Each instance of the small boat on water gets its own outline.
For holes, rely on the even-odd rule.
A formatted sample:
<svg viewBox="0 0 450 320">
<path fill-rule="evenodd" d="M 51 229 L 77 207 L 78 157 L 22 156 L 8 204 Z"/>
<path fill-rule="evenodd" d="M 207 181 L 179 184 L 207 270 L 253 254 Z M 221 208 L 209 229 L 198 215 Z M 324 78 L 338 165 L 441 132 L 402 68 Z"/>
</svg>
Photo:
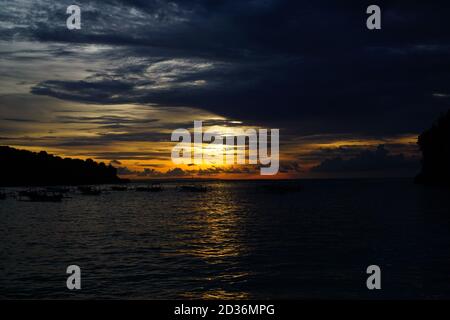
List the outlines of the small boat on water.
<svg viewBox="0 0 450 320">
<path fill-rule="evenodd" d="M 32 202 L 61 202 L 63 198 L 63 195 L 61 194 L 51 194 L 41 193 L 43 194 L 38 194 L 30 195 L 29 197 L 29 201 Z"/>
<path fill-rule="evenodd" d="M 63 196 L 61 193 L 47 192 L 40 190 L 32 191 L 34 190 L 30 190 L 26 191 L 20 191 L 18 194 L 18 200 L 20 201 L 37 202 L 61 202 L 63 198 Z"/>
<path fill-rule="evenodd" d="M 126 191 L 129 189 L 125 186 L 112 186 L 111 189 L 111 191 Z"/>
<path fill-rule="evenodd" d="M 197 185 L 185 185 L 179 187 L 179 191 L 186 192 L 197 192 L 201 193 L 202 192 L 206 192 L 210 190 L 205 186 Z"/>
<path fill-rule="evenodd" d="M 17 194 L 19 198 L 22 197 L 28 197 L 39 193 L 43 193 L 45 191 L 39 190 L 35 190 L 30 189 L 26 190 L 23 190 L 18 192 Z"/>
<path fill-rule="evenodd" d="M 97 196 L 101 194 L 102 192 L 100 189 L 94 188 L 90 186 L 79 186 L 78 189 L 81 193 L 82 195 L 93 196 Z"/>
<path fill-rule="evenodd" d="M 46 190 L 50 192 L 56 193 L 65 194 L 69 193 L 71 190 L 69 187 L 47 187 Z"/>
<path fill-rule="evenodd" d="M 159 192 L 163 191 L 163 189 L 161 185 L 154 184 L 156 185 L 146 186 L 140 186 L 135 188 L 135 191 L 140 192 Z"/>
</svg>

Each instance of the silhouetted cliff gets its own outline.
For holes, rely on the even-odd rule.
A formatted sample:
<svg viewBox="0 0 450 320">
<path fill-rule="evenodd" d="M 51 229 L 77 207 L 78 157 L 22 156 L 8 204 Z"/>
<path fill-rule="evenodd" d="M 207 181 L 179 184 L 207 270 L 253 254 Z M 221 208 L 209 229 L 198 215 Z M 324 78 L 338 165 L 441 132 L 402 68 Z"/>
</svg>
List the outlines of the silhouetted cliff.
<svg viewBox="0 0 450 320">
<path fill-rule="evenodd" d="M 450 111 L 449 111 L 437 120 L 432 127 L 424 132 L 419 136 L 418 143 L 422 152 L 422 170 L 416 178 L 416 182 L 422 184 L 431 185 L 450 186 Z"/>
<path fill-rule="evenodd" d="M 65 158 L 51 155 L 43 151 L 38 153 L 1 146 L 0 149 L 0 186 L 27 186 L 50 185 L 69 185 L 92 184 L 115 183 L 124 182 L 117 175 L 117 170 L 110 165 L 95 162 L 90 159 L 85 160 Z"/>
</svg>

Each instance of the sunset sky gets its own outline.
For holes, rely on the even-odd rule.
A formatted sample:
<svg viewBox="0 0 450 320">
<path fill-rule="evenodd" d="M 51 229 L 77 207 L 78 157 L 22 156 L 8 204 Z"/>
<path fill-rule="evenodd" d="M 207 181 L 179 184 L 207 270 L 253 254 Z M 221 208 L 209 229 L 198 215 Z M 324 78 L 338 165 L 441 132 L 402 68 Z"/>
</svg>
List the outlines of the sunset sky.
<svg viewBox="0 0 450 320">
<path fill-rule="evenodd" d="M 175 166 L 171 160 L 171 132 L 178 128 L 193 128 L 193 120 L 203 120 L 205 126 L 226 134 L 237 128 L 279 128 L 281 160 L 279 178 L 304 177 L 339 177 L 415 175 L 420 158 L 416 145 L 417 135 L 450 106 L 450 40 L 448 35 L 450 3 L 433 0 L 433 5 L 420 1 L 378 1 L 382 11 L 382 30 L 371 31 L 366 28 L 366 8 L 371 2 L 318 1 L 234 0 L 159 1 L 123 0 L 92 1 L 0 0 L 0 144 L 35 151 L 43 150 L 60 156 L 90 158 L 115 165 L 122 176 L 136 178 L 191 177 L 254 178 L 259 176 L 259 168 L 252 166 Z M 68 30 L 66 8 L 72 4 L 80 5 L 82 14 L 82 30 Z M 442 10 L 435 9 L 440 2 Z"/>
</svg>

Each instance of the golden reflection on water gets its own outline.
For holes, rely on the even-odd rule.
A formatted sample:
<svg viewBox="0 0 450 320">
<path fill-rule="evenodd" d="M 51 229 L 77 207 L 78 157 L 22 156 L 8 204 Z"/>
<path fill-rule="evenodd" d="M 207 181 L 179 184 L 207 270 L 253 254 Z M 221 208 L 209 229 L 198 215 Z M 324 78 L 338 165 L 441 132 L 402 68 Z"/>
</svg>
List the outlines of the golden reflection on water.
<svg viewBox="0 0 450 320">
<path fill-rule="evenodd" d="M 180 253 L 200 258 L 212 268 L 223 263 L 226 267 L 225 271 L 205 280 L 211 283 L 224 283 L 231 285 L 248 277 L 249 273 L 241 270 L 237 271 L 235 267 L 247 250 L 241 239 L 242 230 L 242 213 L 245 207 L 241 202 L 237 202 L 230 186 L 221 186 L 214 191 L 196 200 L 197 213 L 191 217 L 191 222 L 188 226 L 188 230 L 191 234 L 190 240 L 185 249 L 180 251 Z M 187 292 L 182 295 L 185 298 L 218 299 L 242 299 L 249 298 L 250 294 L 246 292 L 226 290 L 222 288 L 215 288 L 202 292 Z"/>
<path fill-rule="evenodd" d="M 184 253 L 205 259 L 206 262 L 211 263 L 221 261 L 221 258 L 228 257 L 239 256 L 245 252 L 245 248 L 243 247 L 239 237 L 241 231 L 241 217 L 237 215 L 239 214 L 243 208 L 236 203 L 233 195 L 228 188 L 222 188 L 211 194 L 196 200 L 197 214 L 191 216 L 191 223 L 187 226 L 192 234 L 192 239 L 190 243 L 190 248 L 184 251 Z"/>
<path fill-rule="evenodd" d="M 212 290 L 196 294 L 192 292 L 188 292 L 184 294 L 181 295 L 182 298 L 187 299 L 194 299 L 213 300 L 217 299 L 218 300 L 237 300 L 248 299 L 250 298 L 250 294 L 246 292 L 232 292 L 224 290 L 218 289 L 216 290 Z"/>
</svg>

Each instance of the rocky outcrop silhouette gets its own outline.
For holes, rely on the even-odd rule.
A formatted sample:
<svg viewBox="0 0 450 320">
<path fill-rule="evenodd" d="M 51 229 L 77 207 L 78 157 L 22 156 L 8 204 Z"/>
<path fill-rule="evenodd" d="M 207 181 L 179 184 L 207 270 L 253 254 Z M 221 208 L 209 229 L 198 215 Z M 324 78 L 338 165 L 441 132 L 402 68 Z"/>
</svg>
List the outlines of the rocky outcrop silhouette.
<svg viewBox="0 0 450 320">
<path fill-rule="evenodd" d="M 126 182 L 117 176 L 117 170 L 113 166 L 95 162 L 91 159 L 84 160 L 67 158 L 63 158 L 49 154 L 44 151 L 37 153 L 24 150 L 20 150 L 5 146 L 0 146 L 0 186 L 38 186 L 61 185 L 73 185 L 96 184 L 117 183 Z"/>
<path fill-rule="evenodd" d="M 422 153 L 422 169 L 415 181 L 420 184 L 440 186 L 450 186 L 450 110 L 445 114 L 441 115 L 431 128 L 423 132 L 418 139 L 418 144 Z"/>
</svg>

